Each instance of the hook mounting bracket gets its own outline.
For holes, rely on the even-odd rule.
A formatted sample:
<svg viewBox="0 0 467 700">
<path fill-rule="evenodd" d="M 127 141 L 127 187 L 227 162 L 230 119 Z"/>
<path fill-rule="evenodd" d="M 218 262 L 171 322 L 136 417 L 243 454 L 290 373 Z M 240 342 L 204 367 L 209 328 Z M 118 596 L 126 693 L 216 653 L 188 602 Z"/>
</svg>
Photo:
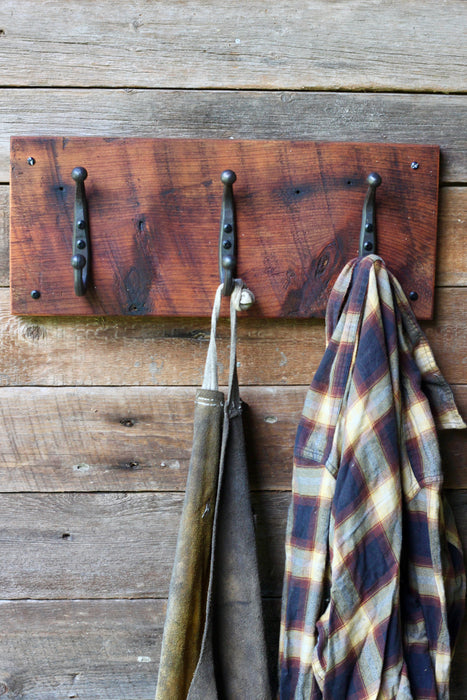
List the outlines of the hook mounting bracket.
<svg viewBox="0 0 467 700">
<path fill-rule="evenodd" d="M 223 283 L 222 296 L 230 296 L 234 287 L 234 281 L 236 266 L 236 237 L 235 214 L 235 208 L 233 192 L 233 184 L 237 178 L 236 173 L 231 170 L 224 170 L 221 175 L 221 181 L 224 185 L 221 214 L 219 245 L 219 272 L 222 285 Z"/>
<path fill-rule="evenodd" d="M 377 172 L 373 172 L 368 175 L 366 181 L 368 188 L 364 202 L 362 216 L 362 221 L 360 234 L 359 255 L 360 257 L 368 255 L 376 252 L 376 225 L 375 208 L 376 188 L 380 186 L 382 182 L 381 176 Z"/>
<path fill-rule="evenodd" d="M 89 274 L 90 264 L 90 242 L 88 210 L 84 182 L 88 174 L 85 168 L 81 167 L 75 167 L 72 171 L 71 176 L 76 184 L 74 212 L 73 239 L 73 252 L 71 260 L 71 265 L 74 271 L 74 290 L 76 296 L 84 296 L 86 292 Z"/>
</svg>

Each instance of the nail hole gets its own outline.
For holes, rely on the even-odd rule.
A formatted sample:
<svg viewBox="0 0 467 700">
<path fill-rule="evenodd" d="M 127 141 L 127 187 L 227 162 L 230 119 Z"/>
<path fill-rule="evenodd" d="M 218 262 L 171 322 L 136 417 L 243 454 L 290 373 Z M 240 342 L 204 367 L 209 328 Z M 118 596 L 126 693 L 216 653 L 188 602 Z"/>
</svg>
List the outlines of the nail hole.
<svg viewBox="0 0 467 700">
<path fill-rule="evenodd" d="M 137 306 L 135 304 L 131 304 L 128 308 L 128 309 L 130 312 L 134 312 L 137 311 Z"/>
<path fill-rule="evenodd" d="M 296 195 L 300 194 L 300 190 L 298 188 L 296 191 L 295 189 L 295 194 L 298 194 Z"/>
<path fill-rule="evenodd" d="M 133 419 L 129 418 L 123 418 L 119 421 L 122 426 L 129 427 L 133 427 L 135 423 L 135 422 Z"/>
<path fill-rule="evenodd" d="M 62 535 L 62 539 L 65 540 L 71 539 L 69 538 L 71 537 L 70 533 L 63 533 Z"/>
</svg>

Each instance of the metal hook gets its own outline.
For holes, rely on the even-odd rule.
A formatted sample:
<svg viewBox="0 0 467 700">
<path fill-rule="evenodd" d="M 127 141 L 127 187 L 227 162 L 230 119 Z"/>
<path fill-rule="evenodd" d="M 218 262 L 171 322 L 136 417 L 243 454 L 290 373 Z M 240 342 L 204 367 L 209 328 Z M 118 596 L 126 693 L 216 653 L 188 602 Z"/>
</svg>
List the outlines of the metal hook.
<svg viewBox="0 0 467 700">
<path fill-rule="evenodd" d="M 81 167 L 77 167 L 72 170 L 71 176 L 76 183 L 74 211 L 73 244 L 73 254 L 71 260 L 71 265 L 74 270 L 74 288 L 76 296 L 83 296 L 86 292 L 90 266 L 90 240 L 88 210 L 84 182 L 88 174 L 85 168 Z"/>
<path fill-rule="evenodd" d="M 382 179 L 378 173 L 373 172 L 368 175 L 366 181 L 369 186 L 365 198 L 363 207 L 361 231 L 360 235 L 359 256 L 364 256 L 376 252 L 376 233 L 375 210 L 375 200 L 376 188 L 380 186 Z"/>
<path fill-rule="evenodd" d="M 219 271 L 221 283 L 223 283 L 222 296 L 230 296 L 234 288 L 234 277 L 236 265 L 236 242 L 235 219 L 235 209 L 232 184 L 237 180 L 234 170 L 225 170 L 221 175 L 221 180 L 224 185 L 222 204 L 219 243 Z"/>
</svg>

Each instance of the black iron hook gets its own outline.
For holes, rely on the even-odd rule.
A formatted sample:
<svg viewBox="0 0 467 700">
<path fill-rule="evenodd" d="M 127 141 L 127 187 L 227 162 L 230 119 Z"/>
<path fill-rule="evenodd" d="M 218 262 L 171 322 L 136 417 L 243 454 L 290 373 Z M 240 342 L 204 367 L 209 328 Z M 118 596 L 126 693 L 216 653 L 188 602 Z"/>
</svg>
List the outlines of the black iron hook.
<svg viewBox="0 0 467 700">
<path fill-rule="evenodd" d="M 236 241 L 235 218 L 235 210 L 232 184 L 237 180 L 234 170 L 225 170 L 221 175 L 221 180 L 224 185 L 221 214 L 219 245 L 219 271 L 221 283 L 223 283 L 222 296 L 230 296 L 234 288 L 234 281 L 236 265 Z"/>
<path fill-rule="evenodd" d="M 75 167 L 71 174 L 76 184 L 74 212 L 73 243 L 73 254 L 71 260 L 71 265 L 74 270 L 74 288 L 76 296 L 83 296 L 86 291 L 90 268 L 90 240 L 88 210 L 84 182 L 88 175 L 86 169 L 82 167 Z"/>
<path fill-rule="evenodd" d="M 376 252 L 376 231 L 375 208 L 375 200 L 376 188 L 381 185 L 382 179 L 378 173 L 373 172 L 368 175 L 366 181 L 369 186 L 365 198 L 363 207 L 361 231 L 360 235 L 359 256 L 364 256 Z"/>
</svg>

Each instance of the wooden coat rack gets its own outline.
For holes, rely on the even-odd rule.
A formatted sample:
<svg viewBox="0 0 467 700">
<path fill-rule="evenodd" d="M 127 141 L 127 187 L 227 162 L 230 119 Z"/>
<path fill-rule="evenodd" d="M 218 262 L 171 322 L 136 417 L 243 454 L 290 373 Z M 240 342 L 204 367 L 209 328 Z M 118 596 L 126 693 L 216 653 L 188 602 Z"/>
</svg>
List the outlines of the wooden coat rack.
<svg viewBox="0 0 467 700">
<path fill-rule="evenodd" d="M 357 255 L 367 174 L 376 170 L 383 179 L 376 196 L 377 253 L 382 256 L 412 301 L 417 318 L 428 319 L 432 317 L 435 267 L 439 164 L 439 150 L 437 146 L 279 141 L 12 137 L 11 146 L 11 195 L 10 220 L 11 313 L 36 316 L 82 315 L 209 316 L 219 279 L 218 246 L 223 186 L 219 175 L 228 168 L 237 173 L 234 189 L 238 251 L 236 273 L 255 294 L 257 301 L 247 313 L 257 317 L 323 317 L 330 289 L 345 263 Z M 90 243 L 83 242 L 76 227 L 75 205 L 76 182 L 70 174 L 77 166 L 87 170 L 85 185 Z M 71 255 L 80 267 L 80 245 L 92 252 L 87 291 L 82 297 L 75 294 Z"/>
</svg>

